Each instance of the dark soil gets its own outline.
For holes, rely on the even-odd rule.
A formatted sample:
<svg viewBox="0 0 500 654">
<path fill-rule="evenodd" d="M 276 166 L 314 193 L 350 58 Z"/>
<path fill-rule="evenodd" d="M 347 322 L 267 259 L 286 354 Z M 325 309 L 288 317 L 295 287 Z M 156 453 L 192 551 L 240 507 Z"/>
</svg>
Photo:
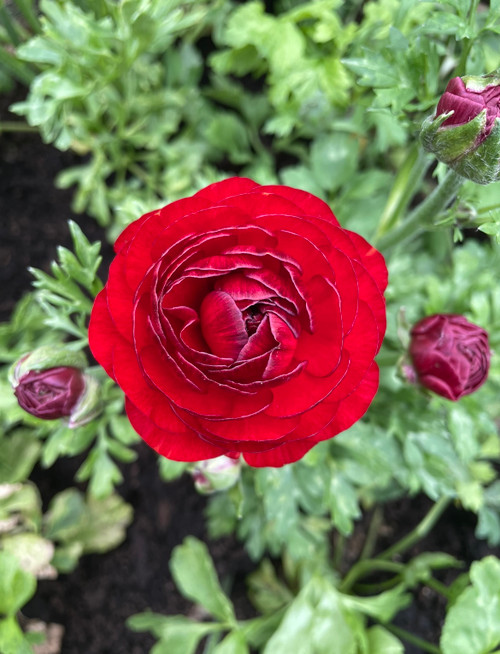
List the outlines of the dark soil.
<svg viewBox="0 0 500 654">
<path fill-rule="evenodd" d="M 145 445 L 138 447 L 139 459 L 124 469 L 125 480 L 118 491 L 134 508 L 134 520 L 128 530 L 126 542 L 110 553 L 84 556 L 73 574 L 61 575 L 57 581 L 40 581 L 35 599 L 23 611 L 28 615 L 64 625 L 65 629 L 62 654 L 146 654 L 156 641 L 147 633 L 133 633 L 124 623 L 129 616 L 149 609 L 164 614 L 193 615 L 193 605 L 178 593 L 171 576 L 168 564 L 173 548 L 190 535 L 206 540 L 203 513 L 207 500 L 195 492 L 191 479 L 186 476 L 175 482 L 165 484 L 158 475 L 157 455 Z M 244 578 L 254 567 L 240 545 L 232 539 L 223 539 L 208 544 L 222 582 L 233 587 L 236 610 L 241 617 L 249 617 L 254 614 L 245 596 Z M 34 478 L 44 498 L 48 499 L 56 492 L 73 485 L 73 476 L 80 462 L 60 459 L 51 470 L 35 469 Z"/>
<path fill-rule="evenodd" d="M 37 594 L 25 611 L 28 616 L 62 624 L 65 630 L 61 654 L 146 654 L 155 641 L 147 634 L 135 634 L 125 627 L 125 618 L 149 608 L 165 614 L 190 613 L 193 606 L 177 593 L 167 565 L 173 548 L 189 534 L 206 539 L 203 513 L 207 500 L 195 493 L 190 479 L 186 477 L 169 484 L 162 483 L 157 473 L 157 457 L 146 445 L 140 445 L 138 460 L 124 469 L 125 481 L 119 489 L 125 500 L 134 506 L 135 516 L 124 543 L 108 554 L 84 556 L 73 574 L 60 576 L 56 581 L 40 581 Z M 91 240 L 104 239 L 103 231 L 87 216 L 74 216 L 70 208 L 72 192 L 54 189 L 54 178 L 59 171 L 75 162 L 74 157 L 43 144 L 36 133 L 0 135 L 0 319 L 7 319 L 16 302 L 30 286 L 29 265 L 47 270 L 55 256 L 57 244 L 71 245 L 66 221 L 73 217 Z M 492 551 L 474 537 L 475 517 L 451 507 L 443 516 L 437 528 L 412 554 L 427 550 L 443 550 L 464 561 L 466 570 L 472 561 Z M 232 595 L 240 619 L 254 614 L 246 598 L 244 580 L 254 566 L 238 543 L 231 538 L 208 543 L 221 578 L 232 582 Z M 396 624 L 432 642 L 437 643 L 445 613 L 445 601 L 432 591 L 421 589 L 411 607 L 398 615 Z M 391 503 L 387 506 L 379 547 L 386 547 L 404 535 L 418 523 L 429 509 L 430 501 L 425 498 L 413 498 Z M 34 476 L 45 503 L 57 492 L 71 486 L 79 461 L 62 458 L 49 470 L 35 469 Z M 350 554 L 356 550 L 356 541 L 365 537 L 368 520 L 367 515 L 357 527 Z M 10 99 L 0 100 L 0 116 L 5 114 Z M 408 645 L 406 654 L 421 654 L 418 648 Z M 442 577 L 448 584 L 458 573 L 450 572 Z M 107 244 L 104 256 L 109 257 L 110 248 Z"/>
</svg>

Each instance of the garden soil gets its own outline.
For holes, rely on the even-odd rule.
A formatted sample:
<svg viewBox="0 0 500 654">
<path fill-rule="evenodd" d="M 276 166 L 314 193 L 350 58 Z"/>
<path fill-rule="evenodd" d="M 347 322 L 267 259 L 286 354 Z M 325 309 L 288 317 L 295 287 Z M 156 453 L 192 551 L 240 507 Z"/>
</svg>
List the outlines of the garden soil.
<svg viewBox="0 0 500 654">
<path fill-rule="evenodd" d="M 168 562 L 173 548 L 189 534 L 208 541 L 203 523 L 206 499 L 195 492 L 191 481 L 187 476 L 166 485 L 157 475 L 157 456 L 144 444 L 137 447 L 138 459 L 122 469 L 124 481 L 117 491 L 133 506 L 135 516 L 123 544 L 109 553 L 84 556 L 73 573 L 39 582 L 37 594 L 24 610 L 25 616 L 63 625 L 64 631 L 61 654 L 146 654 L 155 642 L 149 634 L 131 632 L 125 625 L 126 617 L 148 609 L 165 614 L 182 614 L 196 617 L 196 609 L 177 592 L 169 571 Z M 75 219 L 91 241 L 104 239 L 104 231 L 89 217 L 73 214 L 70 208 L 72 192 L 55 189 L 54 180 L 59 171 L 75 163 L 73 155 L 60 152 L 42 143 L 37 133 L 2 133 L 0 137 L 0 320 L 6 320 L 18 300 L 30 288 L 31 278 L 27 268 L 33 266 L 48 270 L 58 245 L 71 246 L 67 220 Z M 475 516 L 452 507 L 444 514 L 433 533 L 410 554 L 436 550 L 446 551 L 463 561 L 466 570 L 472 561 L 494 552 L 474 537 Z M 246 597 L 245 578 L 255 567 L 239 543 L 233 537 L 207 542 L 221 579 L 232 587 L 231 595 L 239 618 L 253 617 L 254 612 Z M 399 614 L 395 624 L 437 644 L 445 612 L 445 601 L 432 590 L 420 588 L 411 607 Z M 376 550 L 382 550 L 403 536 L 419 522 L 432 504 L 422 496 L 387 504 Z M 36 468 L 32 477 L 40 490 L 45 508 L 54 494 L 74 484 L 73 478 L 82 458 L 64 458 L 49 469 Z M 352 564 L 362 544 L 370 514 L 359 522 L 346 550 L 344 566 Z M 11 100 L 4 97 L 0 109 L 0 119 L 12 120 L 6 109 Z M 446 572 L 440 579 L 449 584 L 458 572 Z M 105 244 L 103 252 L 106 262 L 111 259 L 111 247 Z M 421 650 L 408 644 L 406 654 L 419 654 Z"/>
</svg>

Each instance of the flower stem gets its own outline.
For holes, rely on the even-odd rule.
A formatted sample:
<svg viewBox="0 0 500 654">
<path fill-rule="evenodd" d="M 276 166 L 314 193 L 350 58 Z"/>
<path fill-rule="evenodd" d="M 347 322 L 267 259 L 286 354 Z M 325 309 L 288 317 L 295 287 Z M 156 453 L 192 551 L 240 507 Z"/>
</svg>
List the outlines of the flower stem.
<svg viewBox="0 0 500 654">
<path fill-rule="evenodd" d="M 440 594 L 448 600 L 450 599 L 450 593 L 449 588 L 440 582 L 436 578 L 431 577 L 425 580 L 424 584 L 436 592 Z"/>
<path fill-rule="evenodd" d="M 28 125 L 27 123 L 20 121 L 5 121 L 0 123 L 0 134 L 3 132 L 38 132 L 38 128 L 34 126 Z"/>
<path fill-rule="evenodd" d="M 379 530 L 383 520 L 383 508 L 378 504 L 374 509 L 368 529 L 367 534 L 360 557 L 360 560 L 368 559 L 372 555 L 376 542 Z"/>
<path fill-rule="evenodd" d="M 369 574 L 373 571 L 379 570 L 397 573 L 401 573 L 404 567 L 401 563 L 389 561 L 394 555 L 399 554 L 410 548 L 429 533 L 449 504 L 451 499 L 447 497 L 443 497 L 436 503 L 432 507 L 425 517 L 412 531 L 399 541 L 373 559 L 363 559 L 354 564 L 340 585 L 339 590 L 344 593 L 349 591 L 358 579 Z"/>
<path fill-rule="evenodd" d="M 397 175 L 389 195 L 375 235 L 375 240 L 379 239 L 397 225 L 406 211 L 432 160 L 432 157 L 425 153 L 417 140 L 410 150 Z"/>
<path fill-rule="evenodd" d="M 366 559 L 357 562 L 350 570 L 340 585 L 338 590 L 342 593 L 346 593 L 349 592 L 359 578 L 374 571 L 380 571 L 391 572 L 398 574 L 402 572 L 404 568 L 404 564 L 376 559 Z"/>
<path fill-rule="evenodd" d="M 403 223 L 380 238 L 376 243 L 377 248 L 383 252 L 397 245 L 401 245 L 418 235 L 433 224 L 435 219 L 451 202 L 455 198 L 460 187 L 465 180 L 453 170 L 449 170 L 443 181 L 408 217 Z"/>
<path fill-rule="evenodd" d="M 398 637 L 414 645 L 422 650 L 431 654 L 441 654 L 441 650 L 436 646 L 432 644 L 425 640 L 418 637 L 404 629 L 395 626 L 391 624 L 385 624 L 384 622 L 384 627 Z"/>
<path fill-rule="evenodd" d="M 338 531 L 335 543 L 332 563 L 335 570 L 339 570 L 343 559 L 346 540 L 345 536 Z"/>
<path fill-rule="evenodd" d="M 391 558 L 395 555 L 403 552 L 411 547 L 428 534 L 434 526 L 451 501 L 450 497 L 442 497 L 439 501 L 434 504 L 428 513 L 423 519 L 412 531 L 399 541 L 385 551 L 378 555 L 377 559 L 387 560 Z"/>
</svg>

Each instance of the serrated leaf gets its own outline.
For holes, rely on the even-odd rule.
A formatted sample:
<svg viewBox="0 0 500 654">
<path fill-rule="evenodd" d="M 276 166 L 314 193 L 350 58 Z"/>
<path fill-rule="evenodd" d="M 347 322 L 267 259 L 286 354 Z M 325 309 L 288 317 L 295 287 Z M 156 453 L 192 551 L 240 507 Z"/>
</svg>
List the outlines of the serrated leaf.
<svg viewBox="0 0 500 654">
<path fill-rule="evenodd" d="M 89 492 L 96 498 L 104 498 L 108 496 L 112 493 L 115 486 L 123 480 L 123 476 L 118 467 L 104 449 L 98 449 L 95 457 L 93 460 L 90 475 Z"/>
<path fill-rule="evenodd" d="M 354 524 L 354 520 L 358 519 L 361 515 L 358 496 L 356 490 L 343 473 L 337 470 L 333 470 L 330 484 L 329 503 L 332 521 L 336 528 L 344 535 L 349 535 L 352 531 Z"/>
<path fill-rule="evenodd" d="M 232 604 L 221 589 L 214 567 L 207 548 L 202 542 L 192 537 L 187 537 L 182 544 L 174 549 L 170 563 L 172 574 L 179 589 L 184 596 L 200 604 L 215 617 L 224 622 L 233 624 L 235 619 Z"/>
</svg>

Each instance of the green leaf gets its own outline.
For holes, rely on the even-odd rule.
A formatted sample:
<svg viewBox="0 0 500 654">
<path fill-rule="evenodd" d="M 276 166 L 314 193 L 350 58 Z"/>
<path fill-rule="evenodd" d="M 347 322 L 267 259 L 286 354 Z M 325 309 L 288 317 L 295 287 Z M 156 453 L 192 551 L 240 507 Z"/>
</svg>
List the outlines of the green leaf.
<svg viewBox="0 0 500 654">
<path fill-rule="evenodd" d="M 354 526 L 354 520 L 358 519 L 361 515 L 358 496 L 355 488 L 342 472 L 334 469 L 331 476 L 329 502 L 332 521 L 335 527 L 344 535 L 350 535 Z"/>
<path fill-rule="evenodd" d="M 12 553 L 18 560 L 23 570 L 27 571 L 36 576 L 41 572 L 46 571 L 48 566 L 52 559 L 54 552 L 54 546 L 52 542 L 34 533 L 17 533 L 5 536 L 2 541 L 2 546 L 4 551 Z"/>
<path fill-rule="evenodd" d="M 274 567 L 269 560 L 264 559 L 261 564 L 258 570 L 254 572 L 247 578 L 247 582 L 249 589 L 249 596 L 252 602 L 259 612 L 265 614 L 270 614 L 274 613 L 293 600 L 293 594 L 278 578 Z"/>
<path fill-rule="evenodd" d="M 34 576 L 30 573 L 22 569 L 18 560 L 12 553 L 5 551 L 0 551 L 0 615 L 13 616 L 25 605 L 35 592 L 36 588 L 36 581 Z"/>
<path fill-rule="evenodd" d="M 358 139 L 348 134 L 339 133 L 331 135 L 320 135 L 313 143 L 311 149 L 311 165 L 314 178 L 321 188 L 331 191 L 338 189 L 353 176 L 357 167 L 359 144 Z"/>
<path fill-rule="evenodd" d="M 187 467 L 187 464 L 183 462 L 179 462 L 170 460 L 163 457 L 159 457 L 158 462 L 160 475 L 163 480 L 167 482 L 174 480 L 180 477 L 185 471 Z"/>
<path fill-rule="evenodd" d="M 92 459 L 92 467 L 90 475 L 89 491 L 91 495 L 98 499 L 107 497 L 112 493 L 115 486 L 124 479 L 118 467 L 104 449 L 98 449 L 95 458 Z"/>
<path fill-rule="evenodd" d="M 375 618 L 383 622 L 388 622 L 401 610 L 405 608 L 411 603 L 412 599 L 411 595 L 407 594 L 403 585 L 400 585 L 392 589 L 384 592 L 372 597 L 358 597 L 347 595 L 342 595 L 342 599 L 343 605 Z"/>
<path fill-rule="evenodd" d="M 0 651 L 3 654 L 33 654 L 33 650 L 30 646 L 16 620 L 12 615 L 4 619 L 0 619 Z"/>
<path fill-rule="evenodd" d="M 0 478 L 3 483 L 12 483 L 24 481 L 30 474 L 34 466 L 38 459 L 41 447 L 40 441 L 34 436 L 33 432 L 28 430 L 17 429 L 12 435 L 2 437 L 0 452 Z M 21 451 L 23 456 L 18 456 Z"/>
<path fill-rule="evenodd" d="M 293 650 L 302 654 L 355 654 L 357 650 L 358 634 L 363 631 L 363 618 L 344 606 L 343 598 L 327 580 L 314 578 L 303 588 L 286 611 L 283 620 L 263 650 L 263 654 L 290 654 L 290 644 L 293 643 Z"/>
<path fill-rule="evenodd" d="M 244 637 L 241 631 L 231 631 L 213 650 L 213 654 L 249 654 L 249 650 Z"/>
<path fill-rule="evenodd" d="M 407 565 L 403 573 L 404 582 L 408 587 L 413 587 L 420 583 L 425 583 L 431 576 L 434 569 L 458 568 L 462 567 L 462 563 L 454 557 L 443 552 L 425 552 L 413 558 Z"/>
<path fill-rule="evenodd" d="M 183 616 L 164 616 L 150 612 L 145 612 L 127 618 L 127 626 L 134 631 L 151 631 L 159 640 L 151 652 L 170 654 L 191 654 L 195 651 L 200 640 L 208 634 L 219 632 L 222 628 L 219 624 L 209 623 L 199 623 Z"/>
<path fill-rule="evenodd" d="M 132 520 L 132 508 L 117 495 L 110 495 L 102 500 L 89 495 L 86 501 L 80 492 L 75 489 L 68 489 L 55 496 L 50 505 L 46 515 L 45 534 L 49 539 L 62 543 L 66 549 L 64 556 L 65 561 L 69 561 L 68 556 L 72 557 L 76 553 L 105 552 L 119 545 L 125 537 L 125 530 Z"/>
<path fill-rule="evenodd" d="M 367 654 L 404 654 L 405 651 L 403 643 L 395 636 L 385 629 L 384 627 L 378 625 L 371 628 L 367 631 L 368 643 L 369 648 Z"/>
<path fill-rule="evenodd" d="M 56 495 L 50 503 L 48 512 L 45 517 L 45 534 L 48 539 L 57 541 L 68 542 L 73 539 L 78 532 L 79 525 L 84 519 L 86 509 L 83 496 L 78 490 L 74 489 L 68 489 Z"/>
<path fill-rule="evenodd" d="M 500 643 L 500 561 L 492 555 L 472 564 L 470 572 L 470 577 L 472 585 L 464 590 L 449 610 L 444 624 L 440 643 L 443 654 L 485 654 L 494 650 Z"/>
<path fill-rule="evenodd" d="M 200 604 L 215 617 L 224 622 L 234 624 L 235 619 L 232 605 L 221 589 L 214 567 L 207 548 L 203 543 L 193 537 L 187 537 L 182 544 L 174 549 L 170 563 L 172 574 L 179 589 L 184 596 Z"/>
</svg>

